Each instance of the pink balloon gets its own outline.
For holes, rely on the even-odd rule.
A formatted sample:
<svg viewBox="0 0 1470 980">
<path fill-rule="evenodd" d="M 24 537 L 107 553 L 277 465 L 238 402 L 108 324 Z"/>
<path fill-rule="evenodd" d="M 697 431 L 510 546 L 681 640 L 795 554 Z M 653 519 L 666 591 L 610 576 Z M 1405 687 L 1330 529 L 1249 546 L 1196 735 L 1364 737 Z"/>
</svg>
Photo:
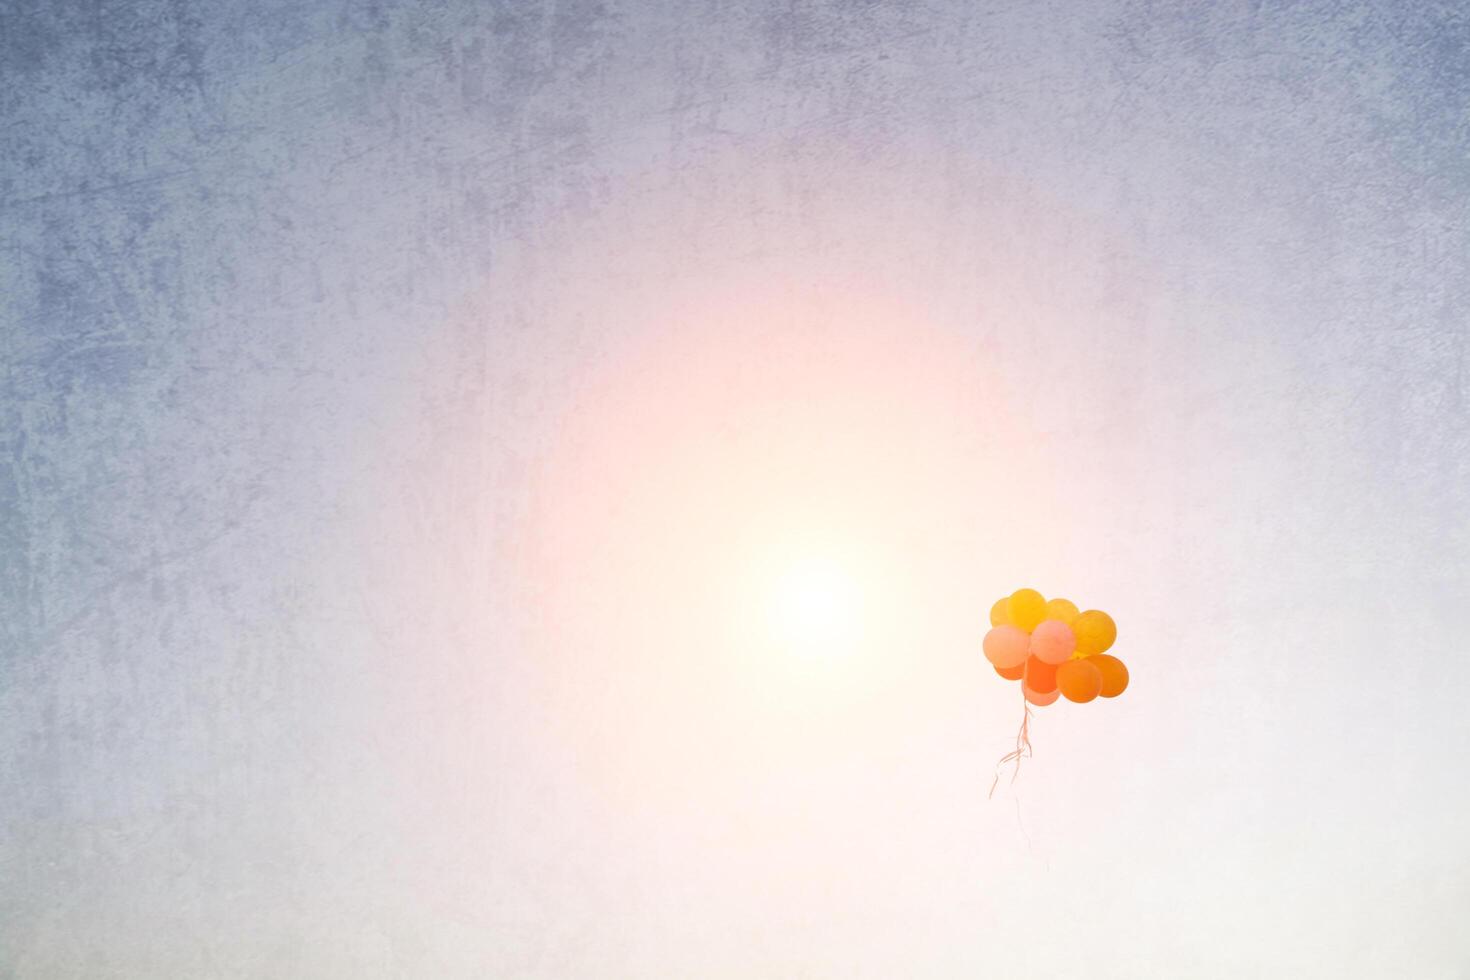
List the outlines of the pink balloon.
<svg viewBox="0 0 1470 980">
<path fill-rule="evenodd" d="M 1049 619 L 1038 624 L 1031 634 L 1029 641 L 1029 652 L 1045 663 L 1056 665 L 1063 663 L 1070 659 L 1076 647 L 1076 637 L 1070 626 L 1059 620 Z"/>
<path fill-rule="evenodd" d="M 1057 700 L 1060 695 L 1060 690 L 1054 690 L 1045 694 L 1040 694 L 1023 685 L 1023 691 L 1025 699 L 1032 704 L 1039 706 L 1046 706 L 1051 704 Z"/>
<path fill-rule="evenodd" d="M 1000 625 L 988 631 L 983 640 L 983 650 L 988 660 L 997 668 L 1013 668 L 1024 663 L 1028 654 L 1029 635 L 1023 630 L 1013 625 Z"/>
</svg>

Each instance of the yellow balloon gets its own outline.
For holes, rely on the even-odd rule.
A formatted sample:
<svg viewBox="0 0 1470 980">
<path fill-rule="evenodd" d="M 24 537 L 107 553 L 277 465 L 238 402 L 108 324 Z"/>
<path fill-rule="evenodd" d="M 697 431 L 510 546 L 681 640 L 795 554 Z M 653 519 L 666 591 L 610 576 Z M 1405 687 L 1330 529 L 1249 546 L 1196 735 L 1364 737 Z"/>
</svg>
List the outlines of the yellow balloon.
<svg viewBox="0 0 1470 980">
<path fill-rule="evenodd" d="M 995 627 L 1011 624 L 1008 611 L 1009 596 L 996 601 L 990 610 L 989 619 L 992 626 Z"/>
<path fill-rule="evenodd" d="M 1046 603 L 1045 618 L 1058 620 L 1070 626 L 1079 614 L 1078 607 L 1069 600 L 1062 598 L 1055 598 Z"/>
<path fill-rule="evenodd" d="M 1076 652 L 1086 657 L 1102 653 L 1110 648 L 1116 640 L 1116 626 L 1112 618 L 1106 613 L 1099 610 L 1089 610 L 1080 614 L 1071 625 L 1077 641 Z"/>
<path fill-rule="evenodd" d="M 1012 624 L 1028 632 L 1035 628 L 1046 616 L 1046 601 L 1040 593 L 1032 589 L 1022 588 L 1013 593 L 1008 599 L 1008 613 Z"/>
</svg>

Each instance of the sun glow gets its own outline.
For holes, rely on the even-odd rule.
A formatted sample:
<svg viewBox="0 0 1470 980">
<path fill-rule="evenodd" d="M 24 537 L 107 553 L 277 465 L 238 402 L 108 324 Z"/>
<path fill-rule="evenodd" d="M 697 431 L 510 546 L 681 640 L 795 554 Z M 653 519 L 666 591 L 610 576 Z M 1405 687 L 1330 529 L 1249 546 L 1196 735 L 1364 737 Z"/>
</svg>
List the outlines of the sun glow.
<svg viewBox="0 0 1470 980">
<path fill-rule="evenodd" d="M 773 620 L 778 639 L 792 651 L 828 655 L 850 653 L 858 641 L 861 630 L 861 604 L 859 590 L 855 581 L 845 568 L 830 559 L 811 558 L 798 561 L 789 566 L 778 580 L 773 599 Z"/>
</svg>

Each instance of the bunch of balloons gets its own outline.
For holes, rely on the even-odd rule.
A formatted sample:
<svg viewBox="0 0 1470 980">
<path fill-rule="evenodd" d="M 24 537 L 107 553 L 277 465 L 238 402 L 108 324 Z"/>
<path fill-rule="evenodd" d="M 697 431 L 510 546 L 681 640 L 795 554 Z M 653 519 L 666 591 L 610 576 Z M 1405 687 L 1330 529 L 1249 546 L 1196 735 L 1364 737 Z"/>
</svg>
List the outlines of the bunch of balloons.
<svg viewBox="0 0 1470 980">
<path fill-rule="evenodd" d="M 1039 592 L 1025 587 L 996 602 L 990 612 L 991 629 L 983 639 L 984 654 L 1002 678 L 1021 681 L 1026 702 L 1039 706 L 1049 705 L 1062 696 L 1073 702 L 1084 703 L 1099 697 L 1111 698 L 1120 695 L 1128 686 L 1129 674 L 1122 661 L 1106 653 L 1116 639 L 1116 626 L 1110 615 L 1097 609 L 1080 612 L 1075 604 L 1065 599 L 1046 600 Z"/>
</svg>

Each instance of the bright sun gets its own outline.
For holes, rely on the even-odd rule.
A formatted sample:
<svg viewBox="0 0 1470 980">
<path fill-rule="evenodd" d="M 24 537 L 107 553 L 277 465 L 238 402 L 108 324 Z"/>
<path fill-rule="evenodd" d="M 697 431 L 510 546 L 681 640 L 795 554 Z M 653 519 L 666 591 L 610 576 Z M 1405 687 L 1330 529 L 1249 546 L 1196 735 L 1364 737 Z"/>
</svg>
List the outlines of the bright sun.
<svg viewBox="0 0 1470 980">
<path fill-rule="evenodd" d="M 823 559 L 809 559 L 793 563 L 779 579 L 774 599 L 774 624 L 781 641 L 794 650 L 827 655 L 850 652 L 858 641 L 860 622 L 860 596 L 854 579 L 837 563 Z"/>
</svg>

